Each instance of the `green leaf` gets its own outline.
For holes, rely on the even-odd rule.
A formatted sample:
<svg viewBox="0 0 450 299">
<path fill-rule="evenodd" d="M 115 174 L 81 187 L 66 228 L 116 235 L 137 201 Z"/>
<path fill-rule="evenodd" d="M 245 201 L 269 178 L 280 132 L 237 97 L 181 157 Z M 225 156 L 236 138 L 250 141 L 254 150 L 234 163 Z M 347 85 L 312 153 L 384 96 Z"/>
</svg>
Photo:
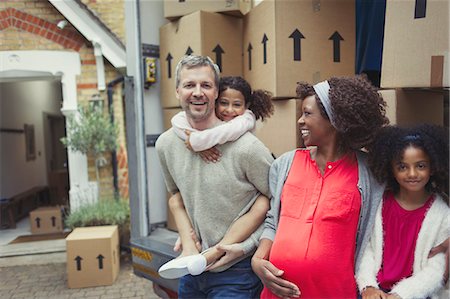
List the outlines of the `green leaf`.
<svg viewBox="0 0 450 299">
<path fill-rule="evenodd" d="M 77 152 L 84 154 L 90 154 L 97 156 L 107 151 L 111 151 L 117 149 L 117 139 L 118 129 L 117 124 L 111 122 L 108 112 L 105 114 L 101 109 L 90 106 L 85 107 L 80 107 L 78 111 L 78 117 L 73 116 L 69 116 L 66 129 L 67 137 L 61 139 L 61 141 L 65 147 Z"/>
</svg>

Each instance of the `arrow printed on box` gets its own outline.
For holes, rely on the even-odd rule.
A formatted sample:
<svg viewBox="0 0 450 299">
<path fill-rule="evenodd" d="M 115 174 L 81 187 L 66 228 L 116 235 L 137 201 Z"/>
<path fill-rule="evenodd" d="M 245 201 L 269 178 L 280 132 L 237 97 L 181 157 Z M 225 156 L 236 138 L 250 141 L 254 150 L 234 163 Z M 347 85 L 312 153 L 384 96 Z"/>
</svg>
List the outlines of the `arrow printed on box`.
<svg viewBox="0 0 450 299">
<path fill-rule="evenodd" d="M 301 39 L 303 39 L 305 38 L 303 34 L 297 29 L 295 29 L 291 35 L 288 37 L 290 38 L 294 39 L 293 40 L 294 61 L 301 61 Z"/>
<path fill-rule="evenodd" d="M 192 54 L 193 52 L 193 51 L 189 45 L 185 53 L 185 55 L 189 55 L 188 56 Z"/>
<path fill-rule="evenodd" d="M 247 49 L 248 55 L 248 69 L 251 70 L 252 68 L 252 50 L 253 48 L 250 42 Z"/>
<path fill-rule="evenodd" d="M 37 228 L 40 228 L 40 220 L 41 220 L 38 216 L 35 220 Z"/>
<path fill-rule="evenodd" d="M 416 19 L 421 18 L 425 18 L 426 16 L 426 12 L 427 0 L 416 0 L 415 3 L 415 14 L 414 18 Z"/>
<path fill-rule="evenodd" d="M 54 216 L 51 217 L 52 225 L 54 228 L 56 225 L 56 217 Z"/>
<path fill-rule="evenodd" d="M 216 54 L 216 58 L 215 60 L 217 65 L 218 65 L 220 72 L 222 72 L 222 54 L 224 54 L 225 53 L 219 44 L 217 44 L 217 46 L 211 51 L 214 52 Z"/>
<path fill-rule="evenodd" d="M 99 269 L 103 269 L 103 261 L 104 257 L 100 254 L 100 256 L 99 254 L 97 258 L 98 260 L 98 265 Z"/>
<path fill-rule="evenodd" d="M 82 258 L 79 256 L 78 256 L 74 259 L 76 262 L 77 271 L 81 271 L 81 262 Z"/>
<path fill-rule="evenodd" d="M 340 62 L 340 42 L 344 40 L 340 34 L 336 31 L 330 36 L 329 40 L 333 40 L 333 61 L 336 62 Z"/>
<path fill-rule="evenodd" d="M 261 43 L 263 44 L 263 64 L 266 64 L 267 62 L 267 43 L 268 39 L 266 34 L 264 34 L 263 38 Z"/>
<path fill-rule="evenodd" d="M 171 78 L 171 62 L 173 58 L 171 54 L 169 52 L 166 58 L 168 68 L 167 70 L 168 74 L 168 78 Z"/>
</svg>

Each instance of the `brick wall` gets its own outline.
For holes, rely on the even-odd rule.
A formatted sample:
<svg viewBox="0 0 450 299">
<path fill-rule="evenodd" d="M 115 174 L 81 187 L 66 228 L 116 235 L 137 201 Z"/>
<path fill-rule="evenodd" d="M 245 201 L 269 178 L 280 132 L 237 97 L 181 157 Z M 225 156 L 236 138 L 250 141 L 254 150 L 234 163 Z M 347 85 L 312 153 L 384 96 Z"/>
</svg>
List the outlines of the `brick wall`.
<svg viewBox="0 0 450 299">
<path fill-rule="evenodd" d="M 86 104 L 94 94 L 100 94 L 104 102 L 105 112 L 108 104 L 106 91 L 101 92 L 97 91 L 97 77 L 94 51 L 91 43 L 84 38 L 70 23 L 63 29 L 56 27 L 57 23 L 65 18 L 46 0 L 0 0 L 0 51 L 17 50 L 65 50 L 79 52 L 81 61 L 81 73 L 77 80 L 77 99 L 79 104 Z M 114 118 L 119 127 L 117 156 L 120 193 L 124 198 L 128 198 L 128 185 L 127 156 L 124 123 L 124 112 L 122 96 L 122 84 L 114 86 L 113 105 Z M 106 1 L 96 0 L 83 1 L 91 10 L 96 12 L 106 25 L 111 25 L 111 30 L 123 41 L 125 36 L 124 25 L 124 8 L 122 0 L 110 0 Z M 113 196 L 113 180 L 111 163 L 101 170 L 100 175 L 101 196 L 108 197 Z M 107 84 L 121 75 L 105 58 L 105 79 Z M 94 159 L 88 156 L 89 180 L 96 180 Z M 107 155 L 107 161 L 111 162 L 111 155 Z"/>
<path fill-rule="evenodd" d="M 124 0 L 81 0 L 97 17 L 101 19 L 104 24 L 125 44 L 125 15 Z"/>
</svg>

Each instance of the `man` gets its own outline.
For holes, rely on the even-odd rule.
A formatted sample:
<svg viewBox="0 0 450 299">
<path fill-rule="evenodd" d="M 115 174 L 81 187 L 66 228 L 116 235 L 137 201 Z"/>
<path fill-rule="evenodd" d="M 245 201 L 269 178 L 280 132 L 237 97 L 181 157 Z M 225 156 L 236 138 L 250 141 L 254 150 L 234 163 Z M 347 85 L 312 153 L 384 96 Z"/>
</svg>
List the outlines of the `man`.
<svg viewBox="0 0 450 299">
<path fill-rule="evenodd" d="M 188 150 L 183 140 L 176 136 L 172 128 L 158 138 L 156 148 L 159 156 L 168 190 L 172 193 L 180 192 L 187 212 L 204 251 L 219 243 L 233 222 L 249 210 L 259 193 L 269 195 L 268 172 L 273 159 L 268 149 L 252 133 L 246 133 L 235 141 L 217 146 L 221 153 L 220 163 L 205 163 L 199 155 Z M 179 290 L 179 298 L 216 298 L 220 297 L 253 298 L 259 297 L 262 285 L 259 279 L 252 271 L 250 258 L 256 247 L 261 231 L 257 230 L 251 237 L 240 244 L 242 249 L 241 255 L 220 267 L 197 276 L 187 275 L 180 279 Z M 218 68 L 208 57 L 196 56 L 186 56 L 178 63 L 176 71 L 176 94 L 191 126 L 197 130 L 204 130 L 222 124 L 215 114 L 215 101 L 218 96 L 219 74 Z"/>
</svg>

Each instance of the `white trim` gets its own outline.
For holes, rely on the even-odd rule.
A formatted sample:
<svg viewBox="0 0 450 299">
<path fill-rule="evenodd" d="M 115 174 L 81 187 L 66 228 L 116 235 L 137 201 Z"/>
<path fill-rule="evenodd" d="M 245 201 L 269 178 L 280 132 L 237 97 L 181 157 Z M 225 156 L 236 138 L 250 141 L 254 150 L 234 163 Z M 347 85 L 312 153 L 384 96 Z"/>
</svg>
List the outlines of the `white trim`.
<svg viewBox="0 0 450 299">
<path fill-rule="evenodd" d="M 77 1 L 67 0 L 48 0 L 82 35 L 94 44 L 98 43 L 101 45 L 102 51 L 106 59 L 116 68 L 126 68 L 126 55 L 125 48 L 100 26 L 97 21 L 78 4 Z"/>
<path fill-rule="evenodd" d="M 97 76 L 97 88 L 99 91 L 103 91 L 106 89 L 104 65 L 102 53 L 102 48 L 101 44 L 95 42 L 93 43 L 94 49 L 94 54 L 96 62 Z"/>
</svg>

